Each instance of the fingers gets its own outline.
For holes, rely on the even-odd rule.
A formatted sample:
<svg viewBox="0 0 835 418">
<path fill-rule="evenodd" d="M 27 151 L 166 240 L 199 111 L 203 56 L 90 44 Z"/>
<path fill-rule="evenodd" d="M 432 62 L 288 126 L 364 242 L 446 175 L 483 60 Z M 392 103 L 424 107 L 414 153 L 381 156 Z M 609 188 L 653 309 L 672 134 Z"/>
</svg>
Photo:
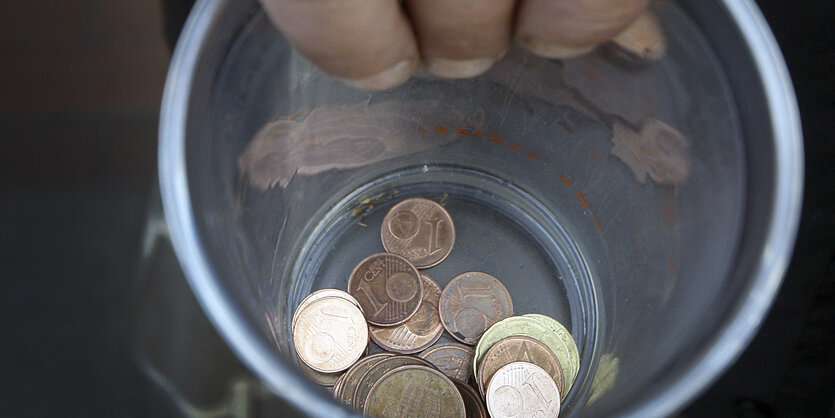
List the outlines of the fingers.
<svg viewBox="0 0 835 418">
<path fill-rule="evenodd" d="M 632 57 L 638 60 L 648 60 L 653 61 L 661 59 L 664 55 L 666 51 L 666 39 L 662 29 L 655 15 L 649 11 L 645 11 L 633 22 L 624 30 L 617 35 L 612 40 L 613 44 L 615 45 L 628 56 Z"/>
<path fill-rule="evenodd" d="M 406 4 L 416 33 L 424 66 L 429 72 L 442 77 L 458 78 L 471 77 L 483 73 L 507 50 L 511 41 L 515 0 L 407 0 Z"/>
<path fill-rule="evenodd" d="M 374 90 L 386 89 L 400 84 L 409 77 L 418 64 L 418 53 L 415 39 L 410 25 L 397 0 L 379 0 L 372 2 L 361 0 L 260 0 L 272 20 L 290 42 L 306 57 L 326 72 L 358 88 Z"/>
<path fill-rule="evenodd" d="M 620 32 L 637 17 L 648 4 L 648 0 L 521 0 L 517 14 L 515 39 L 518 43 L 535 54 L 549 58 L 564 58 L 583 54 L 592 50 L 597 45 L 611 38 Z"/>
</svg>

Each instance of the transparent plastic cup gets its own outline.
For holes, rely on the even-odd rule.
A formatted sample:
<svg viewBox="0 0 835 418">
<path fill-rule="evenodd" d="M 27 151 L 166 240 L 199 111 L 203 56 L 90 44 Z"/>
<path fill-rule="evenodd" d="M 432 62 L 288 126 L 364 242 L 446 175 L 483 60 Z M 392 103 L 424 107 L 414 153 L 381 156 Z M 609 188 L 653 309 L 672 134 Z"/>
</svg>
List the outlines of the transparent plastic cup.
<svg viewBox="0 0 835 418">
<path fill-rule="evenodd" d="M 442 286 L 461 271 L 482 270 L 500 279 L 511 293 L 515 314 L 540 313 L 556 318 L 570 330 L 580 351 L 581 370 L 563 405 L 561 416 L 664 415 L 680 407 L 719 375 L 750 340 L 780 284 L 797 227 L 802 178 L 801 143 L 796 105 L 781 57 L 758 11 L 749 1 L 691 1 L 653 3 L 667 37 L 668 52 L 660 62 L 635 64 L 604 48 L 577 60 L 547 61 L 514 49 L 488 73 L 471 80 L 444 80 L 419 72 L 403 86 L 374 94 L 349 88 L 323 74 L 295 52 L 275 30 L 254 1 L 209 1 L 198 3 L 177 48 L 166 88 L 161 127 L 160 174 L 166 217 L 178 257 L 202 306 L 232 348 L 278 394 L 307 413 L 326 416 L 349 414 L 297 370 L 290 323 L 295 307 L 309 292 L 323 287 L 345 288 L 351 270 L 364 256 L 381 251 L 380 223 L 387 210 L 402 199 L 419 196 L 442 202 L 456 223 L 457 240 L 448 259 L 425 271 Z"/>
</svg>

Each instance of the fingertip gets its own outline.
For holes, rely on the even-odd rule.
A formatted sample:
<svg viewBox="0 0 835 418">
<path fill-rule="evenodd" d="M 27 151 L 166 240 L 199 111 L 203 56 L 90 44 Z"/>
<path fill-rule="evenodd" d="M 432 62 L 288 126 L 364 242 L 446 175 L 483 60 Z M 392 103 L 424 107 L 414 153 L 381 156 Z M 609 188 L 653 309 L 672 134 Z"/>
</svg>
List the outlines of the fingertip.
<svg viewBox="0 0 835 418">
<path fill-rule="evenodd" d="M 569 46 L 546 40 L 530 35 L 516 37 L 516 43 L 523 48 L 538 56 L 551 59 L 560 59 L 573 57 L 583 55 L 595 49 L 596 45 L 579 46 Z"/>
<path fill-rule="evenodd" d="M 336 78 L 347 85 L 357 89 L 378 91 L 393 88 L 405 82 L 411 75 L 418 65 L 418 59 L 415 57 L 405 59 L 388 68 L 374 75 L 366 77 L 353 79 L 349 78 Z"/>
</svg>

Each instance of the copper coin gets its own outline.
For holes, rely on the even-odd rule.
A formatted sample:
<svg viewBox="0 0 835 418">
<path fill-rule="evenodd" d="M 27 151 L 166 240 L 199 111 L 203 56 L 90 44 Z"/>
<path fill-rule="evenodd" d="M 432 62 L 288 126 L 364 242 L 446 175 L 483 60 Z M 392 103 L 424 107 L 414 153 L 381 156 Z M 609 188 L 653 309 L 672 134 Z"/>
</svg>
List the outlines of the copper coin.
<svg viewBox="0 0 835 418">
<path fill-rule="evenodd" d="M 441 289 L 433 279 L 424 273 L 420 273 L 423 291 L 423 300 L 417 312 L 403 324 L 391 327 L 380 327 L 373 325 L 369 326 L 372 340 L 386 350 L 403 354 L 415 353 L 425 349 L 435 343 L 445 330 L 441 324 L 438 309 Z"/>
<path fill-rule="evenodd" d="M 348 293 L 358 301 L 367 321 L 373 325 L 384 326 L 391 326 L 398 325 L 406 321 L 417 312 L 421 303 L 423 294 L 421 280 L 417 269 L 406 259 L 397 255 L 385 253 L 378 253 L 365 258 L 355 267 L 350 276 L 348 284 Z"/>
<path fill-rule="evenodd" d="M 480 391 L 484 394 L 491 378 L 502 367 L 513 362 L 529 362 L 540 367 L 550 375 L 557 385 L 558 390 L 563 398 L 565 380 L 562 367 L 556 355 L 543 343 L 533 338 L 519 335 L 514 335 L 498 341 L 489 348 L 482 359 L 478 369 L 477 383 Z"/>
<path fill-rule="evenodd" d="M 332 395 L 336 398 L 338 399 L 338 395 L 344 381 L 346 373 L 342 373 L 333 386 L 332 391 Z"/>
<path fill-rule="evenodd" d="M 373 366 L 360 378 L 353 395 L 353 405 L 356 410 L 361 411 L 363 410 L 369 393 L 374 384 L 385 374 L 399 367 L 417 365 L 433 367 L 430 363 L 418 357 L 403 355 L 399 355 L 387 358 Z"/>
<path fill-rule="evenodd" d="M 428 268 L 437 265 L 445 259 L 451 251 L 456 237 L 454 224 L 448 212 L 438 203 L 428 199 L 420 198 L 410 198 L 399 203 L 392 207 L 383 220 L 381 230 L 381 240 L 386 251 L 403 256 L 420 269 Z"/>
<path fill-rule="evenodd" d="M 419 356 L 428 361 L 450 378 L 463 382 L 468 382 L 473 372 L 472 361 L 474 352 L 472 348 L 464 345 L 453 343 L 448 343 L 444 344 L 439 344 L 424 351 Z"/>
<path fill-rule="evenodd" d="M 498 279 L 486 273 L 480 272 L 467 272 L 457 276 L 450 281 L 444 289 L 441 296 L 439 308 L 441 321 L 445 329 L 457 340 L 469 345 L 474 345 L 487 328 L 495 323 L 513 314 L 512 300 L 506 288 Z"/>
<path fill-rule="evenodd" d="M 415 365 L 398 368 L 389 372 L 380 378 L 373 386 L 369 392 L 363 411 L 366 415 L 376 417 L 455 417 L 466 418 L 465 405 L 461 395 L 452 381 L 440 372 L 430 367 Z"/>
<path fill-rule="evenodd" d="M 556 384 L 551 378 L 548 373 L 535 364 L 524 362 L 515 362 L 504 366 L 495 373 L 486 390 L 487 410 L 492 417 L 558 417 L 560 408 L 560 396 Z"/>
<path fill-rule="evenodd" d="M 368 330 L 367 325 L 360 309 L 352 303 L 345 299 L 331 296 L 317 300 L 308 305 L 299 315 L 296 328 L 292 331 L 295 348 L 300 359 L 314 370 L 325 373 L 334 373 L 347 369 L 363 355 L 368 344 Z"/>
<path fill-rule="evenodd" d="M 394 355 L 390 353 L 380 353 L 368 356 L 361 359 L 344 374 L 345 377 L 341 384 L 338 392 L 335 392 L 335 397 L 351 409 L 353 406 L 353 394 L 362 376 L 375 365 L 387 358 Z"/>
<path fill-rule="evenodd" d="M 326 289 L 328 288 L 315 291 L 311 293 L 300 302 L 294 313 L 292 320 L 292 327 L 295 328 L 299 313 L 307 306 L 311 303 L 322 298 L 332 296 L 340 297 L 345 299 L 360 307 L 359 303 L 350 295 L 345 291 L 338 289 Z"/>
<path fill-rule="evenodd" d="M 332 373 L 323 373 L 315 370 L 306 365 L 297 355 L 297 361 L 302 372 L 309 378 L 316 383 L 323 386 L 333 386 L 336 382 L 344 373 L 340 372 Z"/>
<path fill-rule="evenodd" d="M 464 402 L 466 414 L 467 418 L 488 418 L 487 412 L 480 395 L 469 385 L 454 379 L 453 382 L 460 393 Z"/>
</svg>

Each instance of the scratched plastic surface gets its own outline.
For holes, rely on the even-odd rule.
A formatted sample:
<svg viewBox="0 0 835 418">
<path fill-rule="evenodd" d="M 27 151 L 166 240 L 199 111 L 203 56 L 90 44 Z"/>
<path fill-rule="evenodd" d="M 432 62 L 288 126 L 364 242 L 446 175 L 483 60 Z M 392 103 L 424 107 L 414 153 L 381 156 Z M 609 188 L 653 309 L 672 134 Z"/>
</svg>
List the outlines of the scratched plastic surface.
<svg viewBox="0 0 835 418">
<path fill-rule="evenodd" d="M 192 157 L 196 168 L 205 167 L 204 190 L 196 188 L 193 199 L 205 203 L 197 217 L 205 223 L 207 240 L 224 243 L 217 255 L 256 303 L 240 303 L 274 342 L 277 355 L 292 357 L 290 317 L 302 297 L 321 287 L 345 288 L 351 268 L 364 256 L 381 250 L 380 223 L 390 205 L 414 195 L 443 201 L 456 223 L 457 239 L 449 259 L 426 271 L 443 286 L 455 275 L 466 270 L 483 270 L 503 280 L 512 295 L 515 313 L 539 312 L 555 317 L 569 327 L 580 349 L 582 369 L 560 416 L 571 416 L 582 408 L 603 413 L 609 405 L 623 404 L 704 335 L 700 324 L 718 317 L 709 304 L 723 292 L 742 223 L 745 187 L 743 142 L 728 84 L 710 48 L 690 20 L 676 6 L 664 1 L 654 4 L 668 37 L 668 54 L 661 62 L 640 66 L 625 65 L 601 50 L 582 58 L 560 62 L 544 61 L 513 50 L 487 74 L 472 80 L 442 80 L 420 73 L 403 86 L 389 92 L 371 93 L 350 89 L 332 80 L 308 64 L 277 35 L 262 14 L 255 14 L 239 34 L 206 102 L 210 118 L 199 134 L 203 148 Z"/>
</svg>

